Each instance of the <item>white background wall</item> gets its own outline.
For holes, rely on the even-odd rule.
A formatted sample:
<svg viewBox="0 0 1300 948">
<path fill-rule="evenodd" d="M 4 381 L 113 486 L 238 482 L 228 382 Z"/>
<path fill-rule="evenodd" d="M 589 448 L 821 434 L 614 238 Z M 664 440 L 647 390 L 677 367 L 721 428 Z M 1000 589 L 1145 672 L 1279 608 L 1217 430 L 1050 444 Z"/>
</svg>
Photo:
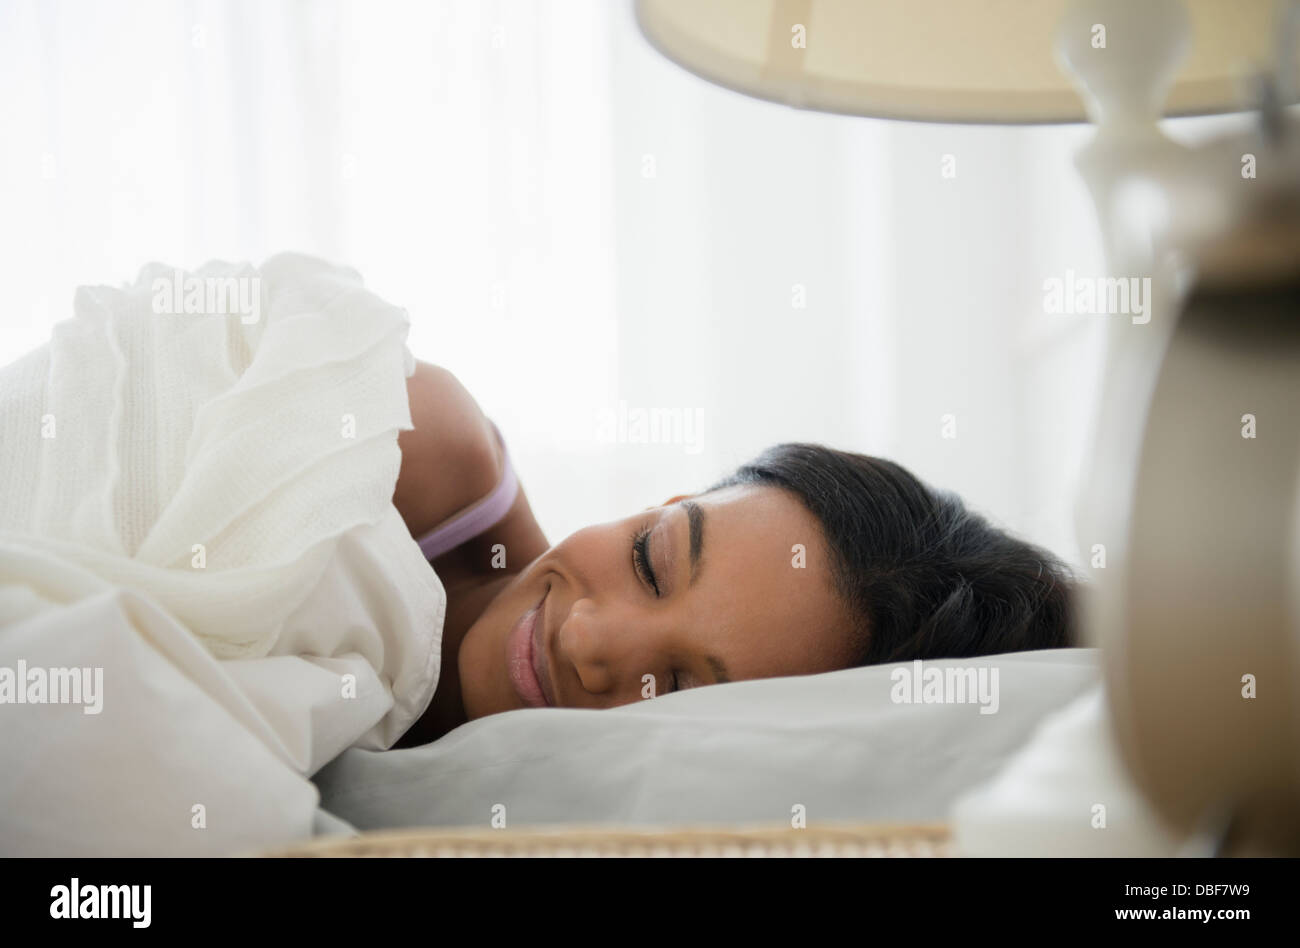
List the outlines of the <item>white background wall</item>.
<svg viewBox="0 0 1300 948">
<path fill-rule="evenodd" d="M 1103 317 L 1046 316 L 1041 286 L 1046 277 L 1103 272 L 1089 201 L 1070 164 L 1086 127 L 996 128 L 911 125 L 795 111 L 711 86 L 664 60 L 638 36 L 628 4 L 601 0 L 398 2 L 0 2 L 0 364 L 43 342 L 53 322 L 68 317 L 76 284 L 128 282 L 149 259 L 192 268 L 211 258 L 260 260 L 284 248 L 353 264 L 375 290 L 412 312 L 412 350 L 455 371 L 502 428 L 543 526 L 553 541 L 586 523 L 614 517 L 709 483 L 774 441 L 811 440 L 893 457 L 1007 525 L 1075 560 L 1071 505 L 1096 383 Z M 611 444 L 596 438 L 598 412 L 629 409 L 685 409 L 704 422 L 696 453 L 683 444 Z M 956 415 L 957 439 L 941 438 L 941 416 Z M 956 177 L 941 176 L 943 156 L 954 156 Z M 791 305 L 801 284 L 807 305 Z"/>
</svg>

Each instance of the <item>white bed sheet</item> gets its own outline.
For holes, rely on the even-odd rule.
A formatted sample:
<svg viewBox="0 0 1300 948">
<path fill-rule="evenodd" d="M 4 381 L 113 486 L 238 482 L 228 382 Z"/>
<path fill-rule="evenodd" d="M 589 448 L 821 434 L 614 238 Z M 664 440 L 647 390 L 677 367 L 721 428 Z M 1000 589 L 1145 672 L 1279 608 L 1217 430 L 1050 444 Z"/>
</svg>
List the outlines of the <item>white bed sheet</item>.
<svg viewBox="0 0 1300 948">
<path fill-rule="evenodd" d="M 74 318 L 58 326 L 50 344 L 0 371 L 0 667 L 9 673 L 89 668 L 102 677 L 102 709 L 91 715 L 83 703 L 0 702 L 0 855 L 198 855 L 249 852 L 297 840 L 334 823 L 320 811 L 310 774 L 346 747 L 389 747 L 426 708 L 438 681 L 445 593 L 390 501 L 400 462 L 396 432 L 411 425 L 405 383 L 415 364 L 405 346 L 407 315 L 364 290 L 356 273 L 311 258 L 282 254 L 261 267 L 210 263 L 201 276 L 259 281 L 261 319 L 246 323 L 241 313 L 154 313 L 152 281 L 175 270 L 151 264 L 131 286 L 81 288 Z"/>
</svg>

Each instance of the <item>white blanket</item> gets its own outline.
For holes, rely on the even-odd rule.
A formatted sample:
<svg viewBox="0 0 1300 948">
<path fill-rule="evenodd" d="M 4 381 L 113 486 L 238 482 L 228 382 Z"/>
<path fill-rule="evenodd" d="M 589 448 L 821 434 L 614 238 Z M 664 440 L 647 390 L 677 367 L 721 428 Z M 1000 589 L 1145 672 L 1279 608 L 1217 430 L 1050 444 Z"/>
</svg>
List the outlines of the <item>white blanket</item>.
<svg viewBox="0 0 1300 948">
<path fill-rule="evenodd" d="M 190 275 L 150 264 L 128 288 L 84 287 L 77 292 L 74 318 L 57 326 L 49 344 L 0 372 L 0 855 L 245 853 L 308 835 L 318 814 L 311 774 L 346 747 L 388 748 L 426 708 L 437 685 L 445 594 L 390 501 L 401 460 L 395 435 L 411 425 L 405 382 L 415 365 L 405 345 L 407 315 L 364 289 L 357 274 L 302 255 L 281 255 L 259 268 L 213 263 Z M 245 295 L 218 305 L 229 312 L 183 312 L 188 292 L 233 276 Z M 88 698 L 102 669 L 98 713 Z M 77 703 L 70 690 L 73 676 L 86 690 Z"/>
</svg>

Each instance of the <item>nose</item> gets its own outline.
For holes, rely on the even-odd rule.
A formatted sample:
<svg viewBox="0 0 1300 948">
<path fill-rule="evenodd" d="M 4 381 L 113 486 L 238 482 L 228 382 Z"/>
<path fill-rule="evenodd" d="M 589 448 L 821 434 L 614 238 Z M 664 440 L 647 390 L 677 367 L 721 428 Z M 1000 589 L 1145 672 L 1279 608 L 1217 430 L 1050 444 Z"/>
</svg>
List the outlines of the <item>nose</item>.
<svg viewBox="0 0 1300 948">
<path fill-rule="evenodd" d="M 603 620 L 595 602 L 589 598 L 580 598 L 573 603 L 557 634 L 556 650 L 562 659 L 573 666 L 584 690 L 595 696 L 611 691 L 616 683 L 613 668 L 619 646 L 611 637 L 609 622 Z"/>
</svg>

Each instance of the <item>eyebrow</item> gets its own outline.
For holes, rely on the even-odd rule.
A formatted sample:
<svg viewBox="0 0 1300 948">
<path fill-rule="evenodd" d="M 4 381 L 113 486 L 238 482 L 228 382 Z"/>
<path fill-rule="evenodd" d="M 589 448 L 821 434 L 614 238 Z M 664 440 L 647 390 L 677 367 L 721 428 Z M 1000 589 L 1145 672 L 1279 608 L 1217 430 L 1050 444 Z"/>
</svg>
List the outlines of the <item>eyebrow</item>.
<svg viewBox="0 0 1300 948">
<path fill-rule="evenodd" d="M 703 543 L 704 513 L 701 507 L 690 500 L 682 501 L 683 508 L 687 514 L 689 526 L 689 550 L 691 573 L 689 585 L 694 585 L 698 577 L 702 555 Z"/>
<path fill-rule="evenodd" d="M 682 506 L 688 516 L 689 532 L 689 553 L 691 574 L 689 584 L 693 586 L 698 578 L 702 558 L 705 515 L 701 506 L 689 500 L 684 500 Z M 707 655 L 706 660 L 715 677 L 715 683 L 728 683 L 732 680 L 724 663 L 717 656 Z"/>
</svg>

